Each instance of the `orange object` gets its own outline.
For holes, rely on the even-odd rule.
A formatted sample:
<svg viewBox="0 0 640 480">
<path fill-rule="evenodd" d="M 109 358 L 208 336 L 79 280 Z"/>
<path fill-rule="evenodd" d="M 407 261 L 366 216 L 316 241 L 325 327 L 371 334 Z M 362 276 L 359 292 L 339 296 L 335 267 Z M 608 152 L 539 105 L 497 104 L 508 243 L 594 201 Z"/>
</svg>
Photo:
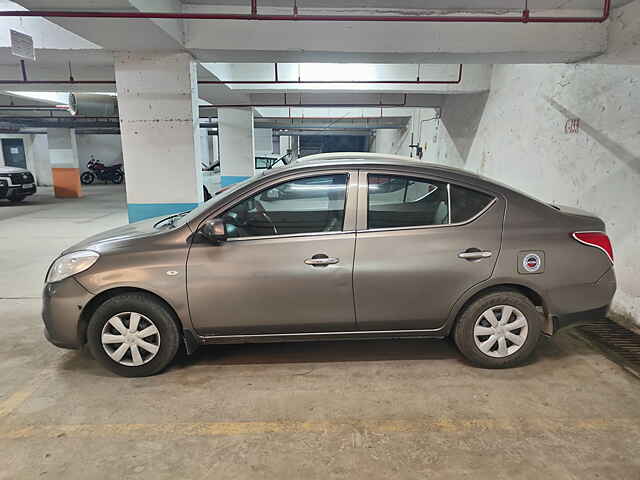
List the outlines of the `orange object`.
<svg viewBox="0 0 640 480">
<path fill-rule="evenodd" d="M 60 198 L 78 198 L 82 196 L 80 177 L 80 168 L 52 168 L 53 184 L 55 197 Z"/>
</svg>

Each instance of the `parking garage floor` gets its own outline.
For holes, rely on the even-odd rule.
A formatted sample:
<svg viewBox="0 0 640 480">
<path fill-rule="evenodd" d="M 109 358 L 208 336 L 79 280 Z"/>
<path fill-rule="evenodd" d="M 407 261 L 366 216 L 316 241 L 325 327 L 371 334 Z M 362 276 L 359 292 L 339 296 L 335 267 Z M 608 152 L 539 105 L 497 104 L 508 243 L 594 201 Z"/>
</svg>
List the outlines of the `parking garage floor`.
<svg viewBox="0 0 640 480">
<path fill-rule="evenodd" d="M 65 247 L 89 234 L 126 222 L 124 191 L 118 187 L 96 186 L 82 200 L 54 200 L 47 190 L 23 205 L 0 204 L 0 225 L 2 277 L 0 281 L 0 479 L 174 478 L 329 478 L 406 479 L 475 478 L 563 479 L 640 478 L 640 410 L 640 380 L 606 358 L 571 331 L 543 340 L 531 362 L 522 368 L 492 372 L 468 366 L 449 341 L 388 341 L 217 346 L 202 349 L 193 357 L 180 359 L 169 371 L 155 377 L 135 379 L 119 378 L 98 366 L 86 353 L 60 350 L 48 344 L 42 336 L 39 293 L 48 262 Z"/>
</svg>

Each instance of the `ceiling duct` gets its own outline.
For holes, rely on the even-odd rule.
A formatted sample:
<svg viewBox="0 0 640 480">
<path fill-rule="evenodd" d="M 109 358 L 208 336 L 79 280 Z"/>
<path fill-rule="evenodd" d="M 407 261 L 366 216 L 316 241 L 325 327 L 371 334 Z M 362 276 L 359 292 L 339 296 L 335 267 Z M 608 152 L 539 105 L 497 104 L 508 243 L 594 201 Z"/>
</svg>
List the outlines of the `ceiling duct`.
<svg viewBox="0 0 640 480">
<path fill-rule="evenodd" d="M 72 115 L 95 116 L 118 116 L 118 105 L 116 96 L 100 94 L 82 93 L 69 93 L 69 110 Z"/>
</svg>

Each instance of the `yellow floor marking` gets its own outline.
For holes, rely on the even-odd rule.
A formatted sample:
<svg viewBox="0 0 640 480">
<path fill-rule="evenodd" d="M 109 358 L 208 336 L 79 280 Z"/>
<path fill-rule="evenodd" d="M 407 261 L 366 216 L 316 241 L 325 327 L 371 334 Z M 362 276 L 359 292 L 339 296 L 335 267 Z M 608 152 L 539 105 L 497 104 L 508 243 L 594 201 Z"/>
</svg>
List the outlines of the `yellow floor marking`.
<svg viewBox="0 0 640 480">
<path fill-rule="evenodd" d="M 640 417 L 628 417 L 626 418 L 516 418 L 494 419 L 460 419 L 440 418 L 404 420 L 381 420 L 325 421 L 312 422 L 296 421 L 252 422 L 218 422 L 155 424 L 82 424 L 36 425 L 0 429 L 0 439 L 22 439 L 36 437 L 44 438 L 81 437 L 87 438 L 104 437 L 133 437 L 148 438 L 152 437 L 225 436 L 256 435 L 275 433 L 295 434 L 302 433 L 313 433 L 317 434 L 362 432 L 388 434 L 397 433 L 428 433 L 432 432 L 453 433 L 464 433 L 486 431 L 539 432 L 629 431 L 640 432 Z"/>
<path fill-rule="evenodd" d="M 41 371 L 19 390 L 10 395 L 9 397 L 0 403 L 0 420 L 9 415 L 23 404 L 51 375 L 53 371 L 52 368 L 47 368 Z"/>
<path fill-rule="evenodd" d="M 0 418 L 7 416 L 17 408 L 32 395 L 34 389 L 27 388 L 11 394 L 7 399 L 0 403 Z"/>
</svg>

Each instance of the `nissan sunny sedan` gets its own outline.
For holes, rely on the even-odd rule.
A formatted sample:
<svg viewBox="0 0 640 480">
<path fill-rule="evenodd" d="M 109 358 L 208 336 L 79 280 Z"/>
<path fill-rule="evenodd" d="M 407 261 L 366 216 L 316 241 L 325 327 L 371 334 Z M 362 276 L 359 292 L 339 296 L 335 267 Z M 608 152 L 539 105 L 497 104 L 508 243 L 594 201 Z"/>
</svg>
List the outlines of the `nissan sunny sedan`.
<svg viewBox="0 0 640 480">
<path fill-rule="evenodd" d="M 520 364 L 531 355 L 542 333 L 550 335 L 572 323 L 604 317 L 616 289 L 612 248 L 602 220 L 583 210 L 545 204 L 505 186 L 464 171 L 393 156 L 349 153 L 317 155 L 239 183 L 188 213 L 134 223 L 87 239 L 64 251 L 50 266 L 42 299 L 46 338 L 59 347 L 72 348 L 87 346 L 96 360 L 123 377 L 157 374 L 171 363 L 181 345 L 191 354 L 199 345 L 228 343 L 451 336 L 464 356 L 475 365 L 497 369 Z"/>
</svg>

